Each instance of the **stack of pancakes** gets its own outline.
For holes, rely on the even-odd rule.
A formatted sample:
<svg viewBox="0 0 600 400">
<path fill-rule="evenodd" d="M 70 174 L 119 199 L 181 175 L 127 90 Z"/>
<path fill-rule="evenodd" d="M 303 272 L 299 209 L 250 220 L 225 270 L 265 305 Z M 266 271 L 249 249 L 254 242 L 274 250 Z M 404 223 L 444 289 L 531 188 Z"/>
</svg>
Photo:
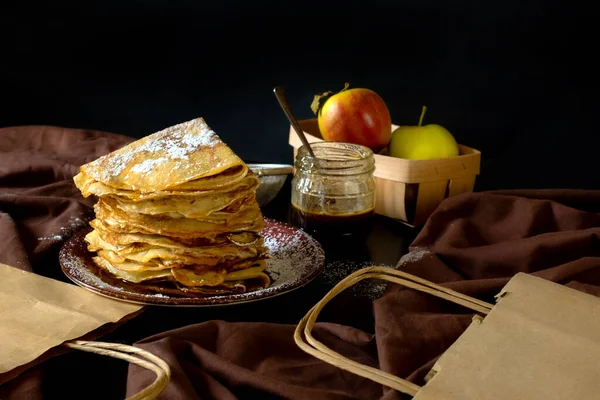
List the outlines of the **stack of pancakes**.
<svg viewBox="0 0 600 400">
<path fill-rule="evenodd" d="M 269 277 L 263 272 L 266 264 L 267 251 L 260 233 L 264 226 L 262 214 L 256 201 L 256 190 L 260 182 L 246 165 L 209 127 L 201 117 L 166 129 L 141 139 L 81 167 L 73 181 L 85 197 L 92 195 L 99 197 L 95 207 L 96 218 L 89 223 L 93 229 L 85 238 L 89 250 L 98 254 L 93 259 L 96 264 L 119 278 L 133 283 L 170 281 L 185 290 L 203 293 L 241 292 L 245 290 L 249 280 L 264 287 L 270 284 Z"/>
</svg>

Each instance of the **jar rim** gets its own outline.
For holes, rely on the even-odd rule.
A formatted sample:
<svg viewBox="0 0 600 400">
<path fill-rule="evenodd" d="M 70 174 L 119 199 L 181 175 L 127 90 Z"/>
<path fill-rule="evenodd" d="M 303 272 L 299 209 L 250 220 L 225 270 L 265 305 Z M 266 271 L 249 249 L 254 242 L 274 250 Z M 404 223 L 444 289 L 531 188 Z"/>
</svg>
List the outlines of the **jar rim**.
<svg viewBox="0 0 600 400">
<path fill-rule="evenodd" d="M 326 152 L 327 149 L 334 149 L 340 151 L 346 151 L 346 155 L 350 156 L 349 160 L 357 160 L 366 159 L 373 156 L 374 152 L 369 148 L 365 146 L 346 142 L 324 141 L 320 142 L 314 142 L 309 144 L 318 160 L 333 161 L 340 160 L 337 158 L 328 158 L 332 156 L 331 152 L 328 156 Z M 298 150 L 298 154 L 310 156 L 306 147 L 303 144 Z M 339 157 L 342 154 L 337 154 L 333 156 Z"/>
<path fill-rule="evenodd" d="M 375 164 L 373 151 L 367 147 L 356 144 L 344 142 L 328 142 L 324 141 L 320 142 L 311 143 L 311 147 L 316 156 L 316 160 L 311 156 L 305 146 L 301 146 L 298 150 L 296 162 L 296 167 L 301 170 L 323 175 L 349 175 L 365 173 L 371 173 L 374 169 Z"/>
</svg>

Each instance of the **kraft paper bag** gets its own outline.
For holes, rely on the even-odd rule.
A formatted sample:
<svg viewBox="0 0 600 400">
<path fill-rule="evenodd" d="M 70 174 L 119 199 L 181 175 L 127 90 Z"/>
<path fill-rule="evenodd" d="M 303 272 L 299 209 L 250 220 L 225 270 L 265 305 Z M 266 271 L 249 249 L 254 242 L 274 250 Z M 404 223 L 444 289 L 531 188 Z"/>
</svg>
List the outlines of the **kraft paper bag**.
<svg viewBox="0 0 600 400">
<path fill-rule="evenodd" d="M 600 298 L 530 275 L 519 273 L 506 285 L 497 297 L 497 303 L 485 318 L 474 318 L 473 322 L 463 334 L 439 359 L 430 373 L 432 377 L 413 399 L 418 400 L 442 399 L 449 400 L 527 400 L 555 400 L 600 399 Z"/>
<path fill-rule="evenodd" d="M 5 265 L 0 263 L 0 384 L 12 379 L 34 364 L 61 352 L 66 351 L 56 347 L 67 341 L 80 338 L 92 339 L 101 336 L 116 327 L 115 323 L 123 322 L 140 313 L 143 307 L 102 297 L 77 286 L 61 282 Z"/>
<path fill-rule="evenodd" d="M 518 273 L 510 280 L 496 297 L 496 304 L 489 304 L 401 271 L 383 267 L 369 267 L 355 272 L 336 285 L 299 323 L 294 338 L 301 349 L 326 362 L 412 396 L 416 400 L 575 400 L 600 399 L 600 298 L 524 273 Z M 471 324 L 457 340 L 437 361 L 421 386 L 383 371 L 357 363 L 328 348 L 312 336 L 312 329 L 322 308 L 340 292 L 364 279 L 382 279 L 433 295 L 476 311 Z"/>
</svg>

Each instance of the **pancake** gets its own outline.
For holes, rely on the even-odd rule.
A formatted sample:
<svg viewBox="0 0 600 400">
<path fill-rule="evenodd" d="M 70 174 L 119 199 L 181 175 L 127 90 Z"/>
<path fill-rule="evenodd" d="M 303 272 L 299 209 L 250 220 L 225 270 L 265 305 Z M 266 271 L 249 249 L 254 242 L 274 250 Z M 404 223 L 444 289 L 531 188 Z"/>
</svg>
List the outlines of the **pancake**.
<svg viewBox="0 0 600 400">
<path fill-rule="evenodd" d="M 254 200 L 257 184 L 246 188 L 241 188 L 237 187 L 233 190 L 196 196 L 187 196 L 173 195 L 168 197 L 145 199 L 135 201 L 119 196 L 105 196 L 111 199 L 119 209 L 125 212 L 131 212 L 151 215 L 166 214 L 170 214 L 176 217 L 182 217 L 195 219 L 221 213 L 228 213 L 237 212 L 243 203 Z"/>
<path fill-rule="evenodd" d="M 224 191 L 245 190 L 255 191 L 261 181 L 248 169 L 246 175 L 240 178 L 237 174 L 231 178 L 228 182 L 220 182 L 221 186 L 205 188 L 201 190 L 180 190 L 180 188 L 175 188 L 175 190 L 159 190 L 151 192 L 142 192 L 116 188 L 94 180 L 83 172 L 81 172 L 74 177 L 75 184 L 86 198 L 92 195 L 100 197 L 109 196 L 117 197 L 133 201 L 138 201 L 156 199 L 169 199 L 173 197 L 198 198 L 205 196 L 218 196 L 220 190 Z"/>
<path fill-rule="evenodd" d="M 228 239 L 224 242 L 212 245 L 194 247 L 186 246 L 181 244 L 162 246 L 161 244 L 157 244 L 142 242 L 135 242 L 127 245 L 115 244 L 103 239 L 96 229 L 85 236 L 90 251 L 109 250 L 119 254 L 120 256 L 139 261 L 145 261 L 153 258 L 176 259 L 179 255 L 194 258 L 219 257 L 228 258 L 254 256 L 267 250 L 264 246 L 264 241 L 261 237 L 249 244 L 239 244 Z M 144 260 L 140 260 L 143 256 Z"/>
<path fill-rule="evenodd" d="M 229 185 L 242 179 L 247 175 L 248 167 L 215 133 L 201 117 L 190 121 L 167 128 L 131 143 L 126 146 L 81 167 L 82 178 L 87 178 L 114 188 L 146 193 L 168 190 L 210 190 Z M 87 183 L 83 180 L 78 179 L 79 185 Z"/>
<path fill-rule="evenodd" d="M 237 232 L 228 232 L 215 235 L 211 237 L 203 237 L 187 239 L 185 238 L 167 237 L 162 235 L 137 233 L 127 233 L 117 232 L 113 230 L 103 221 L 96 218 L 89 223 L 98 234 L 103 239 L 113 244 L 120 245 L 126 245 L 136 243 L 146 243 L 163 247 L 167 247 L 176 248 L 182 245 L 190 247 L 205 246 L 220 244 L 230 241 L 240 246 L 244 246 L 251 245 L 262 238 L 257 232 L 249 232 L 245 231 Z"/>
<path fill-rule="evenodd" d="M 191 265 L 200 265 L 213 266 L 224 263 L 237 262 L 250 259 L 256 259 L 267 252 L 261 239 L 251 246 L 241 247 L 233 243 L 226 243 L 214 246 L 192 247 L 181 246 L 173 248 L 168 248 L 150 245 L 146 243 L 137 243 L 125 246 L 115 245 L 104 240 L 93 230 L 84 239 L 89 243 L 88 250 L 98 252 L 101 256 L 114 263 L 136 262 L 141 264 L 135 270 L 156 269 L 162 269 L 161 265 L 172 267 Z"/>
<path fill-rule="evenodd" d="M 105 222 L 111 230 L 122 233 L 133 233 L 156 234 L 165 236 L 190 239 L 204 237 L 212 238 L 225 233 L 244 231 L 261 231 L 264 227 L 264 222 L 258 204 L 254 203 L 232 216 L 231 220 L 225 219 L 201 220 L 185 218 L 159 218 L 155 216 L 135 213 L 126 213 L 112 206 L 102 199 L 94 207 L 97 217 Z"/>
<path fill-rule="evenodd" d="M 207 286 L 217 286 L 227 282 L 240 282 L 249 279 L 259 279 L 266 283 L 271 281 L 264 272 L 266 264 L 263 260 L 256 260 L 240 263 L 240 268 L 235 269 L 230 272 L 223 268 L 215 268 L 203 270 L 188 268 L 165 269 L 137 271 L 109 261 L 103 257 L 93 257 L 94 262 L 102 268 L 110 272 L 119 278 L 134 283 L 151 282 L 174 281 L 188 287 Z"/>
<path fill-rule="evenodd" d="M 73 180 L 84 197 L 94 196 L 99 199 L 94 206 L 95 218 L 89 223 L 93 230 L 85 236 L 89 252 L 96 253 L 92 260 L 102 269 L 119 279 L 161 292 L 169 285 L 183 292 L 204 295 L 244 292 L 248 288 L 268 287 L 271 278 L 264 272 L 269 252 L 261 235 L 264 225 L 262 213 L 256 201 L 256 190 L 260 182 L 246 165 L 208 126 L 201 117 L 157 132 L 82 166 Z"/>
<path fill-rule="evenodd" d="M 227 281 L 242 281 L 248 279 L 254 279 L 258 277 L 262 277 L 266 264 L 262 261 L 248 261 L 240 264 L 240 267 L 230 272 L 224 269 L 211 269 L 210 271 L 198 270 L 192 268 L 172 269 L 171 271 L 174 279 L 178 282 L 186 286 L 214 286 L 219 285 Z"/>
</svg>

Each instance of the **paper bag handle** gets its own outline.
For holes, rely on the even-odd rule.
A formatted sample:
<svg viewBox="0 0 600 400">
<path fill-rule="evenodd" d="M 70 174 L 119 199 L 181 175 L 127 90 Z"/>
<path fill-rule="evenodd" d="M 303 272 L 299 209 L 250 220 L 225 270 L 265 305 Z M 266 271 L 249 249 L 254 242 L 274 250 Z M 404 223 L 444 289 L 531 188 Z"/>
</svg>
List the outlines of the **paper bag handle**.
<svg viewBox="0 0 600 400">
<path fill-rule="evenodd" d="M 330 349 L 313 337 L 312 333 L 317 317 L 327 303 L 344 290 L 365 279 L 375 278 L 388 281 L 450 301 L 486 315 L 491 311 L 493 305 L 465 295 L 415 276 L 389 267 L 374 266 L 361 269 L 348 276 L 331 289 L 301 320 L 295 330 L 294 339 L 297 345 L 304 351 L 321 360 L 340 368 L 412 396 L 417 394 L 421 387 L 408 381 L 381 370 L 355 362 Z"/>
<path fill-rule="evenodd" d="M 132 346 L 116 343 L 77 340 L 63 343 L 63 346 L 78 350 L 107 356 L 124 360 L 150 370 L 156 374 L 156 378 L 152 384 L 136 394 L 127 398 L 126 400 L 153 400 L 165 389 L 169 382 L 171 374 L 169 365 L 163 360 L 151 353 L 142 349 Z"/>
</svg>

